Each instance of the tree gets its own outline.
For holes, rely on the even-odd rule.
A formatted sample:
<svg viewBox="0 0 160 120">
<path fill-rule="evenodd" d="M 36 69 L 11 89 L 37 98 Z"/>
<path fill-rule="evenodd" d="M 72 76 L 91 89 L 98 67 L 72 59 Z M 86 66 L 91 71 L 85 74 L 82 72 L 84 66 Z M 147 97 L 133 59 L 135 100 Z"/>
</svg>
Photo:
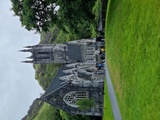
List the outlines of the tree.
<svg viewBox="0 0 160 120">
<path fill-rule="evenodd" d="M 39 32 L 43 30 L 43 31 L 47 31 L 50 23 L 52 22 L 50 21 L 56 21 L 57 19 L 56 11 L 56 7 L 57 7 L 54 0 L 11 0 L 12 4 L 12 9 L 16 15 L 20 17 L 20 20 L 22 24 L 23 27 L 24 25 L 27 30 L 31 30 L 35 29 Z"/>
<path fill-rule="evenodd" d="M 76 103 L 81 110 L 88 110 L 95 106 L 95 103 L 93 99 L 81 99 L 76 102 Z"/>
<path fill-rule="evenodd" d="M 91 21 L 90 22 L 94 20 L 94 16 L 92 13 L 92 8 L 94 5 L 94 0 L 68 0 L 11 0 L 12 4 L 12 10 L 14 11 L 15 15 L 20 17 L 20 20 L 23 27 L 24 25 L 27 30 L 32 30 L 34 29 L 39 32 L 44 31 L 48 31 L 49 27 L 55 25 L 55 24 L 61 29 L 68 32 L 72 31 L 73 33 L 77 33 L 81 31 L 83 26 L 83 31 L 88 31 L 90 28 L 90 23 L 87 21 Z M 58 7 L 60 6 L 59 10 L 57 10 L 57 6 Z"/>
<path fill-rule="evenodd" d="M 94 15 L 92 13 L 92 9 L 94 5 L 95 0 L 57 0 L 57 5 L 61 6 L 60 7 L 59 12 L 58 10 L 60 21 L 59 19 L 60 24 L 59 25 L 63 24 L 62 28 L 63 27 L 67 26 L 68 30 L 75 34 L 78 33 L 82 33 L 80 32 L 84 31 L 83 36 L 89 37 L 85 35 L 85 33 L 90 32 L 90 26 L 94 20 Z"/>
</svg>

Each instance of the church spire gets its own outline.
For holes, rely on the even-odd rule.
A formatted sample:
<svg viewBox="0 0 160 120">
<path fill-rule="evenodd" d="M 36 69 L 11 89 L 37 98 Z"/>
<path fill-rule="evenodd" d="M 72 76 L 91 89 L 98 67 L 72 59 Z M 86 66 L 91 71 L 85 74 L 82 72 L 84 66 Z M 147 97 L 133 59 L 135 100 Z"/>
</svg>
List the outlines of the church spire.
<svg viewBox="0 0 160 120">
<path fill-rule="evenodd" d="M 26 46 L 23 48 L 32 48 L 37 46 L 39 45 L 34 45 L 30 46 Z"/>
<path fill-rule="evenodd" d="M 32 48 L 32 46 L 26 46 L 23 48 Z"/>
<path fill-rule="evenodd" d="M 33 59 L 32 61 L 20 61 L 23 63 L 33 63 Z"/>
<path fill-rule="evenodd" d="M 20 52 L 32 52 L 32 49 L 22 49 L 24 50 L 20 50 Z"/>
</svg>

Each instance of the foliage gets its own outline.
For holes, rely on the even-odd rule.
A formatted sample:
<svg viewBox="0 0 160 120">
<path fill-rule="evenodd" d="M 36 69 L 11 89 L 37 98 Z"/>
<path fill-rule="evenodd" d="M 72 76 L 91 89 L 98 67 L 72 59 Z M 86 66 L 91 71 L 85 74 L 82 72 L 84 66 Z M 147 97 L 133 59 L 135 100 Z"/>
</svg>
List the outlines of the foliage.
<svg viewBox="0 0 160 120">
<path fill-rule="evenodd" d="M 44 104 L 36 116 L 33 120 L 61 120 L 61 119 L 60 115 L 59 110 L 52 106 L 46 103 L 44 103 Z"/>
<path fill-rule="evenodd" d="M 122 119 L 127 120 L 148 120 L 152 119 L 156 120 L 160 119 L 160 111 L 159 113 L 160 107 L 159 101 L 160 95 L 160 86 L 159 82 L 160 76 L 159 72 L 160 70 L 160 53 L 159 55 L 160 47 L 160 38 L 159 34 L 160 28 L 157 26 L 160 26 L 160 19 L 159 14 L 160 10 L 156 0 L 151 0 L 153 1 L 147 0 L 143 1 L 137 0 L 120 0 L 122 1 L 114 0 L 110 0 L 110 5 L 108 9 L 108 15 L 106 23 L 106 34 L 107 62 L 111 76 L 118 99 L 120 109 L 122 115 Z"/>
<path fill-rule="evenodd" d="M 57 6 L 55 5 L 53 0 L 32 0 L 34 1 L 26 0 L 11 0 L 12 4 L 12 10 L 14 11 L 15 15 L 19 16 L 23 27 L 24 25 L 27 30 L 31 30 L 36 29 L 38 31 L 47 31 L 49 26 L 49 23 L 52 21 L 56 21 L 57 19 L 57 15 L 56 8 Z"/>
<path fill-rule="evenodd" d="M 80 32 L 83 36 L 84 38 L 89 37 L 86 33 L 91 33 L 90 29 L 90 25 L 94 22 L 94 15 L 92 13 L 92 8 L 94 5 L 94 0 L 87 1 L 85 0 L 76 0 L 72 1 L 64 0 L 58 0 L 57 3 L 60 7 L 59 11 L 58 12 L 60 16 L 60 20 L 59 24 L 57 24 L 59 28 L 63 28 L 69 32 L 76 34 Z M 67 29 L 64 28 L 67 27 Z"/>
<path fill-rule="evenodd" d="M 97 36 L 97 30 L 99 23 L 97 22 L 99 22 L 101 7 L 101 0 L 96 0 L 95 3 L 94 7 L 92 8 L 92 12 L 94 15 L 95 16 L 94 19 L 95 22 L 92 24 L 91 24 L 90 28 L 91 26 L 91 34 L 92 32 L 91 37 L 93 38 Z"/>
<path fill-rule="evenodd" d="M 56 25 L 61 29 L 64 31 L 69 32 L 75 33 L 82 32 L 81 30 L 82 26 L 85 31 L 90 31 L 90 24 L 92 21 L 93 23 L 94 16 L 91 11 L 93 6 L 94 6 L 94 0 L 87 1 L 85 0 L 76 0 L 72 1 L 64 0 L 35 0 L 31 1 L 27 0 L 11 0 L 12 4 L 12 10 L 14 11 L 15 15 L 20 17 L 20 20 L 23 27 L 24 25 L 27 30 L 32 30 L 34 29 L 39 32 L 44 31 L 48 31 L 50 27 L 51 26 Z M 90 21 L 90 23 L 86 22 L 86 21 Z M 57 8 L 60 7 L 59 9 Z M 66 28 L 67 26 L 67 30 Z"/>
<path fill-rule="evenodd" d="M 60 114 L 63 120 L 94 120 L 97 118 L 93 116 L 88 116 L 76 115 L 72 115 L 68 113 L 61 110 L 60 109 Z M 100 120 L 101 117 L 96 117 L 100 119 L 97 120 Z"/>
<path fill-rule="evenodd" d="M 39 111 L 34 118 L 31 119 L 32 120 L 99 120 L 102 118 L 100 117 L 88 116 L 76 115 L 72 115 L 65 112 L 61 110 L 59 110 L 52 106 L 46 103 L 45 102 Z M 29 120 L 30 120 L 30 119 L 26 119 Z"/>
<path fill-rule="evenodd" d="M 43 106 L 43 102 L 42 101 L 34 100 L 34 101 L 30 107 L 29 111 L 28 109 L 28 114 L 23 118 L 21 119 L 24 120 L 33 120 L 36 115 L 37 115 L 39 111 L 42 107 Z"/>
<path fill-rule="evenodd" d="M 59 36 L 59 31 L 60 31 L 56 26 L 52 26 L 51 29 L 50 27 L 48 32 L 43 32 L 45 31 L 41 32 L 40 36 L 41 38 L 40 39 L 40 43 L 38 44 L 53 44 L 54 42 L 55 41 L 56 41 L 58 34 Z"/>
<path fill-rule="evenodd" d="M 54 44 L 61 43 L 65 43 L 65 42 L 78 39 L 83 38 L 83 35 L 80 33 L 72 34 L 74 33 L 70 32 L 65 33 L 64 31 L 60 30 L 59 31 L 56 38 L 54 42 Z M 87 34 L 87 33 L 86 32 L 86 34 Z"/>
<path fill-rule="evenodd" d="M 92 12 L 95 16 L 94 20 L 95 19 L 97 21 L 99 21 L 99 19 L 101 12 L 100 14 L 101 10 L 101 0 L 96 0 L 95 3 L 94 7 L 92 8 Z"/>
<path fill-rule="evenodd" d="M 51 82 L 56 74 L 58 70 L 61 65 L 60 64 L 56 64 L 52 63 L 53 64 L 35 64 L 34 67 L 36 72 L 35 77 L 36 78 L 43 89 L 46 90 L 49 86 Z"/>
<path fill-rule="evenodd" d="M 78 104 L 79 109 L 84 110 L 88 110 L 95 106 L 95 103 L 93 99 L 79 99 L 76 103 L 77 106 Z"/>
</svg>

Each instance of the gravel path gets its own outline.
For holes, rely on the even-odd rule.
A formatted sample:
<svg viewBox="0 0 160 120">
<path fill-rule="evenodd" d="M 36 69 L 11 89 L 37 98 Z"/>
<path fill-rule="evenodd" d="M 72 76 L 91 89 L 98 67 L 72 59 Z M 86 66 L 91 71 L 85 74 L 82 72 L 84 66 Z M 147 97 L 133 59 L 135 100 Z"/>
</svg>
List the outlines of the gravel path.
<svg viewBox="0 0 160 120">
<path fill-rule="evenodd" d="M 110 77 L 107 65 L 105 63 L 105 73 L 107 84 L 109 95 L 112 108 L 113 116 L 114 116 L 114 120 L 122 120 L 122 119 L 118 105 L 115 93 L 113 87 Z"/>
</svg>

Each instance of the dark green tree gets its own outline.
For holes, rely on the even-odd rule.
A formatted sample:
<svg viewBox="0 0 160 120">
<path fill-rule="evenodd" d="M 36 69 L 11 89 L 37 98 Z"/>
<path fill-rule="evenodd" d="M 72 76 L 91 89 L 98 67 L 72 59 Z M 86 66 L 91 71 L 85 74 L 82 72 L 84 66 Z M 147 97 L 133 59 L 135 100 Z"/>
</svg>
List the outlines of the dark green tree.
<svg viewBox="0 0 160 120">
<path fill-rule="evenodd" d="M 52 1 L 50 0 L 11 0 L 12 4 L 12 9 L 16 15 L 20 17 L 20 20 L 22 24 L 23 27 L 24 25 L 27 30 L 31 30 L 35 29 L 39 32 L 43 30 L 43 31 L 47 31 L 50 23 L 52 22 L 50 21 L 56 21 L 57 19 L 56 11 L 56 7 L 57 7 L 53 0 Z"/>
<path fill-rule="evenodd" d="M 60 7 L 59 12 L 58 10 L 60 20 L 59 21 L 61 26 L 63 27 L 67 27 L 69 32 L 75 33 L 73 34 L 79 33 L 84 34 L 81 36 L 88 37 L 86 33 L 92 32 L 90 30 L 91 23 L 92 24 L 94 21 L 94 15 L 92 13 L 92 9 L 94 5 L 95 1 L 93 0 L 61 0 L 57 0 L 57 5 L 61 6 Z"/>
<path fill-rule="evenodd" d="M 23 27 L 24 25 L 27 30 L 32 30 L 34 29 L 38 31 L 39 32 L 44 31 L 48 31 L 49 28 L 55 24 L 61 29 L 67 32 L 70 32 L 77 33 L 81 31 L 85 31 L 84 34 L 87 31 L 89 31 L 91 22 L 93 22 L 94 18 L 94 16 L 92 13 L 92 8 L 94 5 L 94 0 L 68 0 L 11 0 L 12 4 L 12 10 L 14 11 L 15 15 L 20 17 L 20 20 Z M 59 7 L 59 10 L 56 8 Z"/>
</svg>

